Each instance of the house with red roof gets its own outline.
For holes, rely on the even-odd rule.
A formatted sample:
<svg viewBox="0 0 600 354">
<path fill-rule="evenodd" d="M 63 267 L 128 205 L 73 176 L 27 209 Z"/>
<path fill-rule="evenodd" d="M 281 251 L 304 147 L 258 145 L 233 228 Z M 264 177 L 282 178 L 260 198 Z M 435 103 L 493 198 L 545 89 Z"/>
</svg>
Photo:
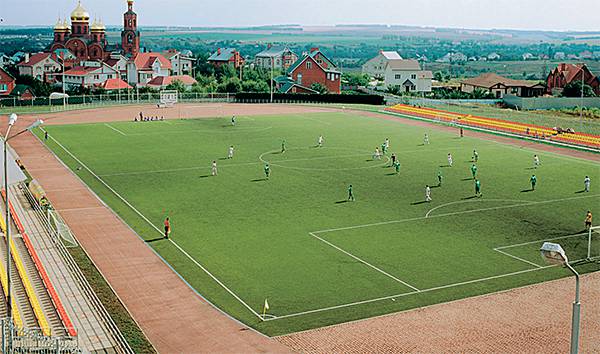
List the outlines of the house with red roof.
<svg viewBox="0 0 600 354">
<path fill-rule="evenodd" d="M 215 67 L 219 67 L 225 65 L 233 65 L 237 69 L 244 64 L 244 60 L 240 53 L 237 49 L 233 48 L 218 48 L 216 52 L 215 52 L 209 57 L 207 61 Z"/>
<path fill-rule="evenodd" d="M 172 68 L 171 62 L 160 53 L 155 53 L 151 52 L 149 53 L 139 53 L 127 63 L 127 80 L 129 84 L 144 86 L 153 79 L 160 76 L 169 76 Z"/>
<path fill-rule="evenodd" d="M 127 80 L 127 67 L 128 59 L 124 56 L 118 53 L 113 53 L 108 59 L 104 60 L 104 63 L 114 69 L 120 73 L 120 78 L 123 80 Z"/>
<path fill-rule="evenodd" d="M 600 95 L 600 81 L 589 69 L 585 64 L 577 64 L 561 63 L 549 73 L 546 81 L 547 85 L 547 92 L 551 94 L 560 94 L 565 86 L 575 81 L 579 81 L 584 80 L 585 84 L 591 86 L 596 95 Z"/>
<path fill-rule="evenodd" d="M 0 66 L 0 97 L 7 96 L 12 92 L 15 87 L 16 83 L 16 81 L 14 77 Z"/>
<path fill-rule="evenodd" d="M 116 70 L 101 62 L 85 62 L 85 66 L 77 66 L 65 72 L 64 77 L 65 85 L 70 88 L 84 87 L 89 88 L 102 86 L 108 79 L 118 79 L 120 75 Z"/>
<path fill-rule="evenodd" d="M 189 51 L 181 52 L 175 49 L 169 49 L 169 50 L 162 52 L 163 56 L 168 59 L 171 63 L 172 68 L 171 73 L 174 75 L 184 75 L 191 74 L 193 66 L 195 60 Z"/>
<path fill-rule="evenodd" d="M 312 48 L 310 53 L 304 55 L 290 67 L 288 74 L 298 86 L 303 87 L 310 88 L 313 84 L 318 83 L 326 87 L 329 93 L 341 94 L 341 79 L 342 73 L 337 68 L 335 64 L 317 48 Z"/>
<path fill-rule="evenodd" d="M 37 53 L 27 57 L 17 65 L 20 75 L 29 75 L 41 81 L 45 81 L 48 75 L 62 70 L 62 67 L 58 60 L 54 59 L 52 53 Z"/>
<path fill-rule="evenodd" d="M 106 91 L 113 91 L 126 89 L 132 89 L 132 87 L 127 83 L 121 79 L 119 78 L 112 78 L 107 80 L 98 87 Z"/>
<path fill-rule="evenodd" d="M 158 89 L 164 89 L 168 86 L 176 81 L 180 82 L 189 89 L 198 82 L 195 79 L 188 75 L 176 75 L 174 76 L 158 76 L 153 79 L 147 83 L 147 86 Z"/>
</svg>

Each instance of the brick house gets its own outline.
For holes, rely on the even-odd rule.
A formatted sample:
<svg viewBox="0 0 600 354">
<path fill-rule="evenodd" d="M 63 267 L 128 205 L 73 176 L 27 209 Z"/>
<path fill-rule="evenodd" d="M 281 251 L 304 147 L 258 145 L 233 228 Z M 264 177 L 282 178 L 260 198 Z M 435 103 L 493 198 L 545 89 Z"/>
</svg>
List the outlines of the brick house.
<svg viewBox="0 0 600 354">
<path fill-rule="evenodd" d="M 215 52 L 209 57 L 207 61 L 215 67 L 219 67 L 225 65 L 233 65 L 237 69 L 244 64 L 244 60 L 239 51 L 234 48 L 218 48 L 216 52 Z"/>
<path fill-rule="evenodd" d="M 35 96 L 32 90 L 29 86 L 21 84 L 17 84 L 13 90 L 10 95 L 11 97 L 15 97 L 20 100 L 31 100 L 35 99 Z"/>
<path fill-rule="evenodd" d="M 341 77 L 342 73 L 338 70 L 334 63 L 328 58 L 317 48 L 312 48 L 310 53 L 304 55 L 289 68 L 288 75 L 300 86 L 310 88 L 313 84 L 318 83 L 326 87 L 329 93 L 341 94 Z"/>
<path fill-rule="evenodd" d="M 585 84 L 591 86 L 596 95 L 600 95 L 600 81 L 589 69 L 585 64 L 575 64 L 561 63 L 549 73 L 546 81 L 547 85 L 547 92 L 551 94 L 560 94 L 565 86 L 575 81 L 582 81 L 582 72 Z"/>
<path fill-rule="evenodd" d="M 144 86 L 153 79 L 159 76 L 169 76 L 172 68 L 171 62 L 160 53 L 138 53 L 134 58 L 127 63 L 127 73 L 128 83 L 134 85 Z"/>
<path fill-rule="evenodd" d="M 16 84 L 15 79 L 13 76 L 1 67 L 0 68 L 0 97 L 4 96 L 8 96 L 13 90 L 14 89 Z"/>
</svg>

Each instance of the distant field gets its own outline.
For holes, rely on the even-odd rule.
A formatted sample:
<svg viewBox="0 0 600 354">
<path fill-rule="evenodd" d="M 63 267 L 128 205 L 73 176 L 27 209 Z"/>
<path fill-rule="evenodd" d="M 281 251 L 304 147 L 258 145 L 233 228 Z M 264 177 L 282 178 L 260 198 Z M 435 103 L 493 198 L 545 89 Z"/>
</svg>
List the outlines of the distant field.
<svg viewBox="0 0 600 354">
<path fill-rule="evenodd" d="M 600 172 L 595 163 L 545 152 L 519 148 L 470 137 L 460 139 L 453 134 L 379 118 L 369 118 L 344 112 L 280 116 L 238 116 L 238 125 L 231 126 L 228 118 L 47 126 L 51 138 L 46 144 L 85 182 L 202 295 L 229 314 L 268 335 L 278 335 L 503 290 L 570 275 L 565 269 L 546 266 L 537 251 L 544 239 L 562 243 L 572 260 L 585 258 L 587 241 L 582 231 L 585 211 L 598 207 Z M 389 166 L 389 155 L 374 161 L 371 153 L 387 136 L 402 165 L 398 175 Z M 473 148 L 479 150 L 478 177 L 482 182 L 483 198 L 475 197 L 470 167 Z M 162 221 L 169 215 L 173 226 L 170 242 L 161 238 Z M 591 193 L 581 193 L 584 175 L 590 175 L 594 183 Z M 581 263 L 576 267 L 583 272 L 600 270 L 598 263 Z M 433 202 L 424 202 L 425 184 L 433 186 Z M 540 180 L 535 191 L 530 191 L 529 178 L 534 172 Z M 347 202 L 347 186 L 353 184 L 356 202 Z M 541 155 L 542 167 L 532 170 L 532 156 Z M 210 161 L 218 161 L 218 177 L 210 176 Z M 269 161 L 273 173 L 267 181 L 262 168 Z M 227 148 L 233 144 L 237 150 L 233 159 L 226 159 Z M 326 138 L 324 148 L 314 147 L 320 133 Z M 600 237 L 593 239 L 594 254 L 600 255 Z M 263 305 L 266 298 L 271 306 L 262 322 Z M 446 154 L 454 154 L 454 167 L 447 167 Z M 431 145 L 422 146 L 422 136 L 429 133 Z M 286 153 L 281 153 L 281 140 L 286 139 Z M 437 173 L 443 173 L 443 184 L 438 186 Z"/>
</svg>

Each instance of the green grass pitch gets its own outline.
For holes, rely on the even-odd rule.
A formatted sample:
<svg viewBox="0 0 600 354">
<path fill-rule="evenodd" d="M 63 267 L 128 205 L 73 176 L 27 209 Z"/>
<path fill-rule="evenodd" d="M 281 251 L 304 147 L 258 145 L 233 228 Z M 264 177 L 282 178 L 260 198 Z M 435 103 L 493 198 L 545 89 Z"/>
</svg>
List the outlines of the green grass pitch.
<svg viewBox="0 0 600 354">
<path fill-rule="evenodd" d="M 600 170 L 595 163 L 550 153 L 520 148 L 434 129 L 413 126 L 390 120 L 347 113 L 322 113 L 284 116 L 238 116 L 236 126 L 231 126 L 229 118 L 47 126 L 51 138 L 46 144 L 187 281 L 203 296 L 232 316 L 266 334 L 278 335 L 517 287 L 570 275 L 562 268 L 545 266 L 538 250 L 543 240 L 552 239 L 562 244 L 572 260 L 585 258 L 587 238 L 581 234 L 586 210 L 598 210 L 600 195 Z M 388 137 L 402 167 L 398 176 L 389 165 L 389 153 L 381 160 L 372 161 L 372 151 Z M 483 197 L 474 199 L 474 185 L 470 169 L 473 148 L 479 152 L 478 176 L 482 184 Z M 163 219 L 169 215 L 173 229 L 170 241 L 160 239 Z M 577 266 L 582 273 L 600 269 L 598 263 L 586 262 Z M 582 193 L 584 176 L 589 175 L 593 181 L 591 193 Z M 346 202 L 348 185 L 353 184 L 356 202 Z M 529 178 L 534 173 L 539 178 L 536 191 L 530 191 Z M 432 185 L 432 202 L 424 203 L 426 184 Z M 271 178 L 266 181 L 263 169 L 266 160 L 271 164 Z M 218 177 L 211 176 L 211 160 L 218 161 Z M 533 170 L 533 154 L 540 155 L 542 166 Z M 265 321 L 261 320 L 265 298 L 270 304 Z M 235 145 L 234 159 L 226 159 L 229 145 Z M 448 152 L 454 155 L 454 167 L 446 167 Z M 324 148 L 314 147 L 320 134 L 325 138 Z M 430 145 L 422 145 L 424 133 L 429 133 Z M 438 170 L 443 174 L 442 187 L 437 186 Z M 600 253 L 596 236 L 593 243 L 595 255 Z M 279 153 L 285 138 L 287 151 Z"/>
</svg>

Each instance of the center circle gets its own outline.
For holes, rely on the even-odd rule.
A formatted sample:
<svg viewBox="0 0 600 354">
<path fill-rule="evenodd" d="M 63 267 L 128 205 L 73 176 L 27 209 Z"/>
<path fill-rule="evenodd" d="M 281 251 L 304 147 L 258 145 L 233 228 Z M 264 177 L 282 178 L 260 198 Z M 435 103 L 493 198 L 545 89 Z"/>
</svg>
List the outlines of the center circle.
<svg viewBox="0 0 600 354">
<path fill-rule="evenodd" d="M 366 166 L 331 168 L 289 166 L 285 163 L 302 162 L 313 162 L 340 159 L 355 159 L 357 166 L 360 162 L 365 163 L 375 161 L 365 161 L 366 158 L 372 158 L 373 153 L 364 150 L 338 147 L 305 147 L 303 148 L 294 148 L 286 149 L 286 153 L 302 151 L 309 152 L 321 152 L 334 150 L 340 152 L 348 151 L 348 154 L 338 153 L 338 154 L 314 156 L 312 157 L 308 156 L 304 157 L 302 155 L 286 159 L 272 161 L 268 156 L 289 156 L 279 150 L 275 150 L 264 152 L 259 156 L 259 160 L 264 163 L 283 168 L 310 171 L 343 171 L 367 169 L 388 166 L 391 160 L 387 155 L 383 155 L 382 163 L 372 164 Z"/>
</svg>

